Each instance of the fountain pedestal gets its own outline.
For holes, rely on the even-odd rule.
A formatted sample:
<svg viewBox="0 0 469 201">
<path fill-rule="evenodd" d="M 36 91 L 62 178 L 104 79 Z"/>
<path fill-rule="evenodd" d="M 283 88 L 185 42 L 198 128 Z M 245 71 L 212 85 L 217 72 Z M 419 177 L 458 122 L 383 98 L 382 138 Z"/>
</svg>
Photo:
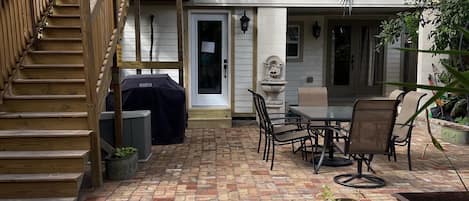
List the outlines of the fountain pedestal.
<svg viewBox="0 0 469 201">
<path fill-rule="evenodd" d="M 276 109 L 282 108 L 284 104 L 284 100 L 278 98 L 279 94 L 285 90 L 285 86 L 287 82 L 284 80 L 264 80 L 260 82 L 261 88 L 265 93 L 266 95 L 266 106 L 267 108 Z"/>
</svg>

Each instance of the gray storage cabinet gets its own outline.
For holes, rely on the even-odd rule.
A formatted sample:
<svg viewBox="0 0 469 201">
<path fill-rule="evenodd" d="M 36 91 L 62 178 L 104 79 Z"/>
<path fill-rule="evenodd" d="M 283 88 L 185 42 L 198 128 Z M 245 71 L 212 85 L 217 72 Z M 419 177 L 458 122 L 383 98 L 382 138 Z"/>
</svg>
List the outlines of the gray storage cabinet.
<svg viewBox="0 0 469 201">
<path fill-rule="evenodd" d="M 124 146 L 130 146 L 134 147 L 138 149 L 138 157 L 139 161 L 146 161 L 150 158 L 152 153 L 151 150 L 152 143 L 151 140 L 151 112 L 148 110 L 139 110 L 137 111 L 123 111 L 122 115 L 123 117 L 123 142 Z M 115 131 L 114 120 L 114 112 L 102 112 L 100 119 L 100 134 L 103 139 L 110 144 L 114 146 L 114 135 Z"/>
</svg>

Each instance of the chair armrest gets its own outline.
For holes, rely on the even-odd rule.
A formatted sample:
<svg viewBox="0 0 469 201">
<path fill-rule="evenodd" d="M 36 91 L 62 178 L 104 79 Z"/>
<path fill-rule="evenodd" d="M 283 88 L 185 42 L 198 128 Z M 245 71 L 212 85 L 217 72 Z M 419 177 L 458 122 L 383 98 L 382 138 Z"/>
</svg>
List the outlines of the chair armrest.
<svg viewBox="0 0 469 201">
<path fill-rule="evenodd" d="M 413 127 L 415 126 L 412 124 L 405 124 L 399 123 L 395 123 L 395 125 L 400 125 L 402 127 L 406 126 Z"/>
</svg>

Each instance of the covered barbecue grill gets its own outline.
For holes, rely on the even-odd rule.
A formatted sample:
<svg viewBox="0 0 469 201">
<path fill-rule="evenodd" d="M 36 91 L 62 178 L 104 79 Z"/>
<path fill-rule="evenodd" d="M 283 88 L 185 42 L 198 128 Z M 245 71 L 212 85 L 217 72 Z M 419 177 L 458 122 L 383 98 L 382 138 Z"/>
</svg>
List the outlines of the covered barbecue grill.
<svg viewBox="0 0 469 201">
<path fill-rule="evenodd" d="M 131 75 L 124 78 L 122 82 L 122 107 L 123 111 L 143 110 L 151 110 L 151 120 L 152 144 L 172 144 L 184 142 L 186 122 L 185 97 L 184 89 L 180 86 L 166 74 L 161 74 L 157 75 Z M 107 110 L 113 110 L 114 102 L 112 94 L 110 94 L 107 99 Z"/>
</svg>

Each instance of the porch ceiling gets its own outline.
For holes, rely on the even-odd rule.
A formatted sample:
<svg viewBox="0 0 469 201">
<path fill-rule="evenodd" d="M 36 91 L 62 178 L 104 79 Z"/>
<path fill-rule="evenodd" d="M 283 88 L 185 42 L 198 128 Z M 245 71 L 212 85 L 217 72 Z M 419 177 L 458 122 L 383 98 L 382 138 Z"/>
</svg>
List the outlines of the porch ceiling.
<svg viewBox="0 0 469 201">
<path fill-rule="evenodd" d="M 288 8 L 288 15 L 342 15 L 344 11 L 344 8 L 340 7 L 336 7 L 332 8 L 333 7 L 321 8 L 317 7 L 315 8 L 311 7 L 307 8 L 298 8 L 294 7 L 296 8 Z M 353 7 L 352 11 L 352 15 L 377 15 L 375 14 L 384 15 L 382 14 L 388 15 L 392 15 L 397 13 L 398 12 L 408 10 L 412 8 L 404 7 L 375 7 L 371 8 L 359 7 Z"/>
</svg>

